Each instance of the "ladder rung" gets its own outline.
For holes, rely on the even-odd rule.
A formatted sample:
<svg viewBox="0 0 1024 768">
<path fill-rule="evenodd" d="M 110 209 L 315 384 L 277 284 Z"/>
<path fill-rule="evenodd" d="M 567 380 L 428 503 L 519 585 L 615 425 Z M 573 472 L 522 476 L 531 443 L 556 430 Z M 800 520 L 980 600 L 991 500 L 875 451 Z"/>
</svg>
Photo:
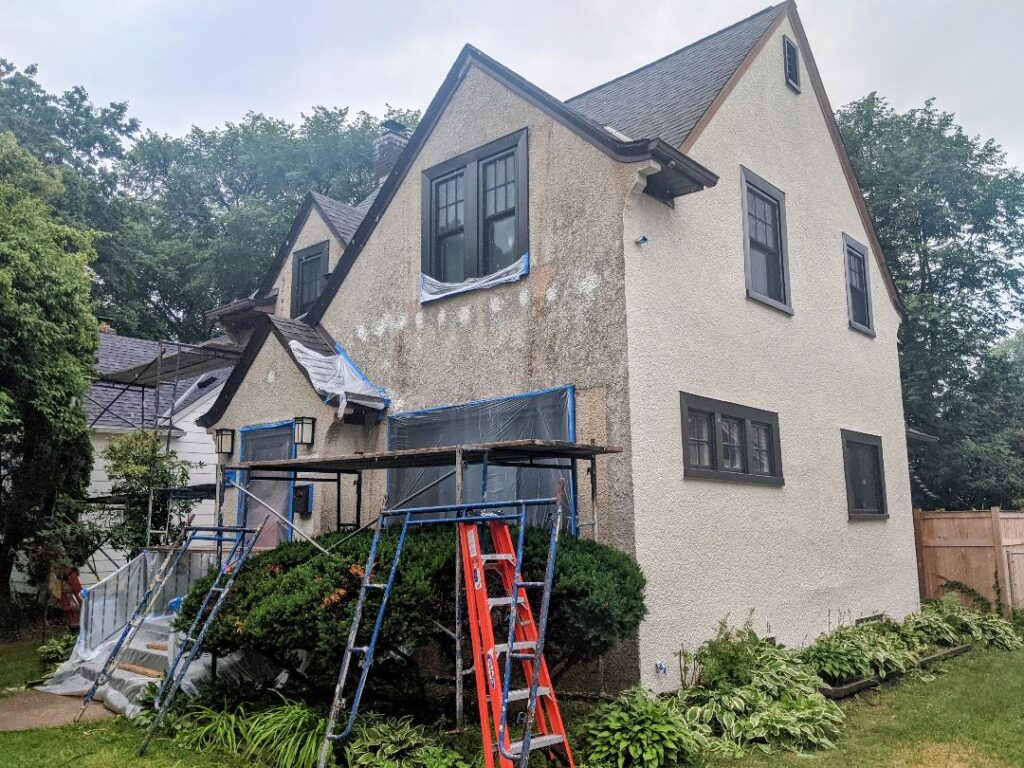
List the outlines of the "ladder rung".
<svg viewBox="0 0 1024 768">
<path fill-rule="evenodd" d="M 368 583 L 364 585 L 367 588 L 384 589 L 388 585 L 385 583 Z"/>
<path fill-rule="evenodd" d="M 533 737 L 530 742 L 530 751 L 538 750 L 548 748 L 563 743 L 564 739 L 563 736 L 556 734 L 549 734 L 547 735 L 538 735 Z M 519 757 L 522 752 L 522 741 L 515 741 L 510 744 L 509 752 L 513 755 Z"/>
<path fill-rule="evenodd" d="M 510 690 L 506 698 L 506 701 L 523 701 L 529 698 L 530 689 L 528 688 Z M 537 689 L 537 696 L 545 696 L 549 695 L 550 691 L 549 687 L 539 686 Z"/>
<path fill-rule="evenodd" d="M 512 563 L 515 561 L 515 555 L 504 553 L 494 553 L 492 554 L 485 554 L 481 555 L 481 560 L 485 565 L 493 563 L 507 562 Z"/>
<path fill-rule="evenodd" d="M 354 646 L 349 649 L 353 653 L 366 654 L 368 651 L 368 646 Z"/>
<path fill-rule="evenodd" d="M 518 641 L 513 643 L 512 647 L 513 651 L 532 650 L 536 648 L 536 641 Z M 495 653 L 499 655 L 508 652 L 508 643 L 495 644 Z"/>
<path fill-rule="evenodd" d="M 496 597 L 488 599 L 488 607 L 492 609 L 496 607 L 511 606 L 513 602 L 513 597 Z M 521 605 L 526 603 L 526 599 L 523 597 L 516 597 L 516 602 Z"/>
<path fill-rule="evenodd" d="M 518 582 L 516 586 L 518 587 L 537 588 L 546 586 L 545 582 L 539 581 L 521 581 L 523 582 Z"/>
</svg>

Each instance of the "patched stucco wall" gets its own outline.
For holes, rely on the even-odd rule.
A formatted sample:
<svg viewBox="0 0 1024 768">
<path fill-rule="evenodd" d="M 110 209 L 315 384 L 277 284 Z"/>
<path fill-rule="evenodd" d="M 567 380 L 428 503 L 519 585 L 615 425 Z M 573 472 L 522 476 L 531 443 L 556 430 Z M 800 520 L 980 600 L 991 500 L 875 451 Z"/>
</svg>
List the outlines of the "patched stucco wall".
<svg viewBox="0 0 1024 768">
<path fill-rule="evenodd" d="M 274 315 L 291 318 L 291 301 L 293 258 L 294 253 L 325 241 L 329 241 L 328 257 L 329 271 L 334 269 L 344 248 L 343 242 L 336 237 L 324 220 L 317 208 L 312 206 L 273 285 L 278 292 Z"/>
<path fill-rule="evenodd" d="M 898 617 L 918 607 L 910 494 L 896 340 L 899 319 L 873 257 L 869 260 L 876 339 L 848 328 L 842 232 L 866 244 L 867 238 L 801 57 L 803 94 L 794 94 L 784 83 L 781 36 L 793 33 L 785 19 L 692 148 L 691 156 L 721 176 L 716 188 L 677 200 L 674 210 L 638 195 L 626 211 L 624 228 L 637 558 L 647 574 L 650 613 L 640 632 L 641 678 L 647 686 L 664 689 L 679 686 L 673 658 L 682 644 L 693 650 L 725 616 L 740 624 L 754 608 L 754 628 L 789 644 L 802 644 L 837 622 L 884 611 Z M 778 413 L 785 486 L 775 487 L 683 478 L 680 390 Z M 785 192 L 793 317 L 746 298 L 740 172 L 741 163 Z M 851 523 L 848 518 L 840 428 L 882 435 L 889 520 Z M 654 666 L 664 660 L 670 674 L 658 676 Z M 633 242 L 643 234 L 651 241 L 642 247 Z"/>
<path fill-rule="evenodd" d="M 238 463 L 241 446 L 240 428 L 289 420 L 297 416 L 311 416 L 316 418 L 316 433 L 313 447 L 296 446 L 296 456 L 320 455 L 319 449 L 328 443 L 337 454 L 372 450 L 376 425 L 362 426 L 342 423 L 336 419 L 336 409 L 323 403 L 277 337 L 270 333 L 257 355 L 249 371 L 216 427 L 235 429 L 235 452 L 228 461 L 221 457 L 221 464 Z M 314 483 L 314 515 L 305 519 L 295 516 L 294 523 L 305 533 L 310 535 L 335 529 L 336 496 L 334 483 Z M 354 523 L 355 501 L 353 478 L 342 476 L 342 523 Z M 237 490 L 229 489 L 225 494 L 224 504 L 225 520 L 233 521 L 238 507 Z"/>
<path fill-rule="evenodd" d="M 599 461 L 599 538 L 632 552 L 632 528 L 622 260 L 622 206 L 636 169 L 616 162 L 473 66 L 455 93 L 322 320 L 324 327 L 341 342 L 373 382 L 386 387 L 395 412 L 522 392 L 564 384 L 576 385 L 578 440 L 624 445 L 627 454 Z M 421 305 L 417 296 L 421 259 L 421 171 L 526 126 L 528 131 L 531 274 L 519 282 Z M 589 520 L 585 475 L 581 473 L 581 520 Z"/>
</svg>

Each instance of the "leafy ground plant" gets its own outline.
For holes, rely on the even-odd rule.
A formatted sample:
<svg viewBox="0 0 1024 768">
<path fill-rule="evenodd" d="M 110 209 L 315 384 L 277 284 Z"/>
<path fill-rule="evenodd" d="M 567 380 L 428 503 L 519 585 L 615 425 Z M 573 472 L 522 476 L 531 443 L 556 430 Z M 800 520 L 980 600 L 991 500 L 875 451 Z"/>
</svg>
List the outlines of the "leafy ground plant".
<svg viewBox="0 0 1024 768">
<path fill-rule="evenodd" d="M 584 725 L 582 729 L 584 752 L 589 766 L 614 766 L 618 768 L 662 768 L 674 766 L 694 766 L 703 764 L 703 756 L 716 750 L 709 727 L 686 716 L 674 700 L 654 698 L 641 689 L 632 689 L 622 694 L 618 699 L 599 708 Z"/>
<path fill-rule="evenodd" d="M 385 719 L 370 717 L 359 724 L 345 746 L 346 765 L 353 768 L 470 768 L 469 763 L 465 762 L 459 753 L 443 745 L 429 735 L 423 726 L 413 724 L 410 718 Z"/>
<path fill-rule="evenodd" d="M 65 633 L 49 639 L 37 648 L 37 652 L 40 662 L 47 667 L 46 677 L 52 676 L 58 666 L 70 657 L 76 642 L 76 636 L 69 633 Z"/>
</svg>

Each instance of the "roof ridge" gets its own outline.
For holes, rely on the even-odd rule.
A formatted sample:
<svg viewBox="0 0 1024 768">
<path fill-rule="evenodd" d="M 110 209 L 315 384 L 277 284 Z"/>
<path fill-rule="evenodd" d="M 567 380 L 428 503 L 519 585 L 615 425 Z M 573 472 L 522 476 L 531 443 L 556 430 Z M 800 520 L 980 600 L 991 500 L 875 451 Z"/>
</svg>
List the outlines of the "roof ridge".
<svg viewBox="0 0 1024 768">
<path fill-rule="evenodd" d="M 335 205 L 343 206 L 356 212 L 356 206 L 337 199 L 311 189 L 310 192 L 315 198 L 324 200 Z"/>
<path fill-rule="evenodd" d="M 787 6 L 790 0 L 784 1 L 765 8 L 745 18 L 731 24 L 682 47 L 666 54 L 654 60 L 602 83 L 597 84 L 586 90 L 564 100 L 564 104 L 571 107 L 571 102 L 591 93 L 658 64 L 670 58 L 719 36 L 737 27 L 763 15 L 771 11 L 778 11 Z"/>
</svg>

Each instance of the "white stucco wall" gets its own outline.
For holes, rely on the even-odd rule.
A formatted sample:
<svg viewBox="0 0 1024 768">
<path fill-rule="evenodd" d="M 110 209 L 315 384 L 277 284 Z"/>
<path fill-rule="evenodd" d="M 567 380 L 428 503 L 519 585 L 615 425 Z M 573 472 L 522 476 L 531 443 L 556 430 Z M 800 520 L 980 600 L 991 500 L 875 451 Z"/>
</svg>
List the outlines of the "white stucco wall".
<svg viewBox="0 0 1024 768">
<path fill-rule="evenodd" d="M 654 665 L 662 659 L 674 670 L 673 656 L 683 644 L 693 650 L 725 616 L 740 624 L 753 608 L 755 628 L 788 644 L 803 644 L 838 621 L 885 611 L 897 617 L 918 607 L 911 506 L 896 341 L 900 316 L 889 299 L 877 264 L 869 258 L 876 339 L 848 328 L 842 234 L 868 242 L 805 67 L 802 72 L 803 94 L 795 94 L 784 85 L 781 35 L 795 36 L 785 19 L 689 152 L 721 177 L 716 188 L 678 199 L 674 210 L 638 194 L 625 212 L 626 290 L 637 558 L 647 574 L 649 615 L 640 632 L 641 678 L 646 685 L 662 689 L 678 686 L 677 675 L 658 676 Z M 775 487 L 683 478 L 680 390 L 778 413 L 785 486 Z M 793 317 L 746 299 L 740 177 L 741 163 L 785 192 Z M 889 520 L 848 521 L 840 428 L 882 436 Z M 641 248 L 633 241 L 643 234 L 651 241 Z"/>
<path fill-rule="evenodd" d="M 334 235 L 315 206 L 310 210 L 273 284 L 278 293 L 274 314 L 287 318 L 291 317 L 291 298 L 293 259 L 294 253 L 325 241 L 329 241 L 328 254 L 329 271 L 334 269 L 344 249 L 344 243 Z"/>
</svg>

